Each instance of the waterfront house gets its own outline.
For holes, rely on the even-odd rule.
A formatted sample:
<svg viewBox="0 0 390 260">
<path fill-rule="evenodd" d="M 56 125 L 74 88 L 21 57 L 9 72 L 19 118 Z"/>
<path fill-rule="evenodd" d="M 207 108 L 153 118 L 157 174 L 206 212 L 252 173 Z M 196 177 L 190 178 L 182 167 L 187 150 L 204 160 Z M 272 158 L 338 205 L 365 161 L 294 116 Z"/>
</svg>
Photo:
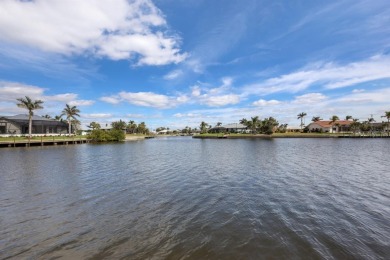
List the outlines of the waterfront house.
<svg viewBox="0 0 390 260">
<path fill-rule="evenodd" d="M 328 120 L 321 120 L 319 121 L 313 122 L 308 125 L 308 128 L 310 132 L 324 132 L 335 133 L 346 132 L 350 131 L 350 126 L 353 121 L 345 120 L 337 120 L 337 121 L 333 123 L 332 121 Z"/>
<path fill-rule="evenodd" d="M 0 116 L 0 134 L 5 135 L 21 135 L 28 134 L 29 120 L 29 116 L 21 114 L 20 115 L 10 116 Z M 35 115 L 32 118 L 32 134 L 67 134 L 68 130 L 68 124 L 65 122 L 55 120 Z"/>
<path fill-rule="evenodd" d="M 227 125 L 212 127 L 214 128 L 209 129 L 208 133 L 223 133 L 227 132 L 232 133 L 248 133 L 250 132 L 247 127 L 247 126 L 244 125 L 239 123 L 232 123 Z"/>
</svg>

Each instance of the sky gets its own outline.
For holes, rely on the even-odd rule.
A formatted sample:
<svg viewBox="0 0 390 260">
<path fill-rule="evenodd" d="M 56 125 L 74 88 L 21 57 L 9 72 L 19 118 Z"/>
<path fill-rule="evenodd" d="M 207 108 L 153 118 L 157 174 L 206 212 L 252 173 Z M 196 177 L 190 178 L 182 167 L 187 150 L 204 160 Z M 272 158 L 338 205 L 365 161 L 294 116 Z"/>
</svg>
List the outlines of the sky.
<svg viewBox="0 0 390 260">
<path fill-rule="evenodd" d="M 66 0 L 1 0 L 0 5 L 0 115 L 13 115 L 27 112 L 16 106 L 16 99 L 26 96 L 44 101 L 44 109 L 35 111 L 36 115 L 59 115 L 66 104 L 77 106 L 80 110 L 80 120 L 84 126 L 93 121 L 103 124 L 118 120 L 144 122 L 152 130 L 158 127 L 176 129 L 199 126 L 202 120 L 213 126 L 218 122 L 225 124 L 236 123 L 241 119 L 256 116 L 263 118 L 273 116 L 281 123 L 298 126 L 297 114 L 306 112 L 306 125 L 316 115 L 326 120 L 335 114 L 341 118 L 350 115 L 363 121 L 372 116 L 380 123 L 385 111 L 390 111 L 390 1 L 386 0 L 213 0 Z"/>
</svg>

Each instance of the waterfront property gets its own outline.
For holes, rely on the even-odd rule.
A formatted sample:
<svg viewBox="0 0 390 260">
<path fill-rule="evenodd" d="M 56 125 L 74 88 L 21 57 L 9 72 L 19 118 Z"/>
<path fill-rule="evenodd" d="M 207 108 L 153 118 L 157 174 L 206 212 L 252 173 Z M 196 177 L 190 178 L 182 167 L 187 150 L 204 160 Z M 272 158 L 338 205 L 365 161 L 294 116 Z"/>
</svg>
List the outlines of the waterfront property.
<svg viewBox="0 0 390 260">
<path fill-rule="evenodd" d="M 0 116 L 0 135 L 21 135 L 28 134 L 29 120 L 29 116 L 21 114 L 20 115 L 10 116 Z M 32 134 L 66 134 L 67 132 L 68 125 L 67 123 L 39 116 L 34 115 L 32 118 Z"/>
<path fill-rule="evenodd" d="M 210 129 L 209 130 L 208 132 L 211 133 L 223 133 L 227 132 L 232 133 L 249 133 L 250 131 L 247 126 L 244 125 L 239 123 L 233 123 L 224 125 L 220 126 L 217 126 Z"/>
<path fill-rule="evenodd" d="M 313 122 L 308 125 L 309 131 L 314 132 L 320 132 L 337 133 L 346 132 L 350 131 L 350 126 L 353 122 L 354 121 L 344 120 L 338 120 L 333 123 L 332 121 L 328 120 L 323 120 L 319 121 Z"/>
</svg>

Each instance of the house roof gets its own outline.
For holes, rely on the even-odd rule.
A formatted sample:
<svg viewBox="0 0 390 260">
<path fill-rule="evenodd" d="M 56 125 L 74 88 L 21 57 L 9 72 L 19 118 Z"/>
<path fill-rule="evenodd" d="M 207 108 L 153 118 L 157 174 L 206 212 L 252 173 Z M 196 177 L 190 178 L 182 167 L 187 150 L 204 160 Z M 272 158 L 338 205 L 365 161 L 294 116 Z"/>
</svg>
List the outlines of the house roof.
<svg viewBox="0 0 390 260">
<path fill-rule="evenodd" d="M 314 124 L 316 124 L 320 126 L 325 128 L 332 127 L 333 125 L 332 121 L 328 120 L 321 120 L 319 121 L 313 122 L 309 125 Z M 346 126 L 350 125 L 353 121 L 345 120 L 338 120 L 336 121 L 335 121 L 334 125 Z"/>
<path fill-rule="evenodd" d="M 17 114 L 19 115 L 11 116 L 4 116 L 2 117 L 11 120 L 29 120 L 29 116 L 25 114 Z M 47 121 L 56 121 L 56 120 L 43 117 L 35 115 L 33 115 L 32 120 Z"/>
<path fill-rule="evenodd" d="M 223 128 L 238 129 L 245 129 L 248 127 L 244 125 L 239 123 L 230 123 L 232 124 L 227 124 L 222 126 Z"/>
<path fill-rule="evenodd" d="M 41 125 L 43 124 L 49 126 L 66 126 L 68 125 L 64 122 L 58 121 L 54 119 L 51 119 L 35 115 L 32 117 L 32 121 L 33 125 L 37 125 L 35 124 Z M 0 117 L 13 122 L 20 125 L 28 124 L 29 118 L 29 116 L 24 114 L 18 114 L 20 115 L 10 116 L 0 116 Z"/>
</svg>

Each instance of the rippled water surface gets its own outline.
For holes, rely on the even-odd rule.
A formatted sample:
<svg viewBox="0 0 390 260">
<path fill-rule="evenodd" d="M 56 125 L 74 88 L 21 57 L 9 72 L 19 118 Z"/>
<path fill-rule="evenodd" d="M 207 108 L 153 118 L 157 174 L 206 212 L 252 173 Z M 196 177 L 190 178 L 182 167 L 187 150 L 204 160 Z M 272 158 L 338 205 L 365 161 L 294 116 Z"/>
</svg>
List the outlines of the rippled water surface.
<svg viewBox="0 0 390 260">
<path fill-rule="evenodd" d="M 390 259 L 390 139 L 334 139 L 216 140 L 202 140 L 183 137 L 156 139 L 120 144 L 59 146 L 55 147 L 9 148 L 0 149 L 0 259 L 16 258 L 49 259 L 60 257 L 75 259 L 161 259 L 256 259 L 269 258 L 386 259 Z"/>
</svg>

